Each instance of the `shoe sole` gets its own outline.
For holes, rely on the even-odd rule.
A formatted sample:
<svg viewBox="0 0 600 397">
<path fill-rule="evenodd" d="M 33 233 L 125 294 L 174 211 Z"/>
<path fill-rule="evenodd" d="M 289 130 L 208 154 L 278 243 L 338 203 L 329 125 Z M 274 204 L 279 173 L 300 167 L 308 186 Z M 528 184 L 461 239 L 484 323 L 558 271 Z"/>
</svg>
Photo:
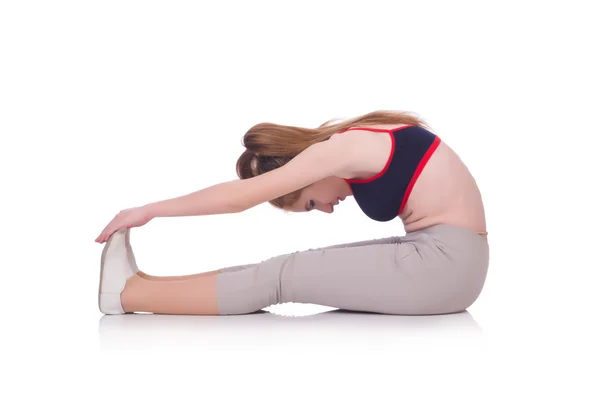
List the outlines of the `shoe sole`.
<svg viewBox="0 0 600 397">
<path fill-rule="evenodd" d="M 100 276 L 98 292 L 98 307 L 100 311 L 104 314 L 107 314 L 102 311 L 100 300 L 101 302 L 101 294 L 102 288 L 103 274 L 105 259 L 106 253 L 109 247 L 109 245 L 112 241 L 113 236 L 110 236 L 108 241 L 106 242 L 103 250 L 101 256 Z"/>
</svg>

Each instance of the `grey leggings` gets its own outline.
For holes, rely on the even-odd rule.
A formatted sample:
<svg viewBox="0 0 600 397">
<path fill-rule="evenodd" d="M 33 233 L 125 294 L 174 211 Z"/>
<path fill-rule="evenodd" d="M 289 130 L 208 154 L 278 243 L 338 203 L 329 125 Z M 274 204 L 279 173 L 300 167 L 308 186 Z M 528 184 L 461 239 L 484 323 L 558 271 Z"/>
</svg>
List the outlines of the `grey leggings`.
<svg viewBox="0 0 600 397">
<path fill-rule="evenodd" d="M 220 268 L 217 277 L 217 298 L 219 313 L 225 315 L 253 313 L 271 305 L 290 302 L 318 304 L 347 310 L 391 314 L 418 315 L 451 313 L 463 311 L 475 301 L 482 290 L 486 278 L 489 261 L 489 246 L 485 239 L 471 230 L 453 225 L 439 224 L 400 236 L 395 236 L 316 248 L 275 256 L 258 263 Z"/>
</svg>

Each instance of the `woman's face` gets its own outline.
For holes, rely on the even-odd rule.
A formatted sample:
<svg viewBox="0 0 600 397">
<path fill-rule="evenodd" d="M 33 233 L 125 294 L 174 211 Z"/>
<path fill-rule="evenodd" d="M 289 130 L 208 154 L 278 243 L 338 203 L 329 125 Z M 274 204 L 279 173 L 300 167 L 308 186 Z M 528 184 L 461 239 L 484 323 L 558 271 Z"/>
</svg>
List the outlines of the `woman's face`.
<svg viewBox="0 0 600 397">
<path fill-rule="evenodd" d="M 304 188 L 298 201 L 288 210 L 292 212 L 303 212 L 315 210 L 319 210 L 326 213 L 333 213 L 335 204 L 336 206 L 339 201 L 343 201 L 346 197 L 353 194 L 349 186 L 345 180 L 339 177 L 331 176 L 316 182 Z"/>
</svg>

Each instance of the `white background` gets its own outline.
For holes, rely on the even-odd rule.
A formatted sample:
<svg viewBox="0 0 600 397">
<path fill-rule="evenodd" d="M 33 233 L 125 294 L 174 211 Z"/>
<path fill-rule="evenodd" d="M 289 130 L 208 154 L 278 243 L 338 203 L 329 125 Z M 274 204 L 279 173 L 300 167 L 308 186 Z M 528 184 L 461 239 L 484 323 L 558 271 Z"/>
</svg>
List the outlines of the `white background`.
<svg viewBox="0 0 600 397">
<path fill-rule="evenodd" d="M 542 395 L 550 391 L 577 396 L 598 395 L 598 306 L 598 186 L 599 28 L 593 2 L 335 1 L 253 2 L 147 1 L 5 1 L 0 4 L 0 116 L 2 300 L 2 395 L 227 395 L 256 393 L 260 395 Z M 422 317 L 332 314 L 333 308 L 295 303 L 271 306 L 266 314 L 249 316 L 103 316 L 96 307 L 101 248 L 94 239 L 119 210 L 195 191 L 236 177 L 235 162 L 242 152 L 241 137 L 254 124 L 265 121 L 313 128 L 334 117 L 351 117 L 380 109 L 408 110 L 420 114 L 461 157 L 478 181 L 486 207 L 491 257 L 488 278 L 479 299 L 462 315 Z M 259 261 L 281 253 L 405 233 L 400 219 L 382 224 L 368 219 L 351 196 L 332 213 L 284 214 L 265 203 L 239 214 L 154 219 L 144 227 L 132 229 L 131 239 L 141 270 L 153 275 L 181 275 Z"/>
</svg>

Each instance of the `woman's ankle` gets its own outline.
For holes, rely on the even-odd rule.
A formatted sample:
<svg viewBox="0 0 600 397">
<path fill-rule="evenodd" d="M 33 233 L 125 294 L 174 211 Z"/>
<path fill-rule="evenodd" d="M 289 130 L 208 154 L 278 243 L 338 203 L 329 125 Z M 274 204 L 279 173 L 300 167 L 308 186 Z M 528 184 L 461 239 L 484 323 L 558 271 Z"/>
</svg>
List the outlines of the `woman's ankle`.
<svg viewBox="0 0 600 397">
<path fill-rule="evenodd" d="M 123 290 L 120 295 L 121 303 L 122 308 L 125 313 L 134 313 L 139 305 L 139 300 L 141 297 L 141 289 L 145 279 L 138 274 L 140 273 L 144 273 L 140 271 L 127 279 L 125 288 Z"/>
</svg>

